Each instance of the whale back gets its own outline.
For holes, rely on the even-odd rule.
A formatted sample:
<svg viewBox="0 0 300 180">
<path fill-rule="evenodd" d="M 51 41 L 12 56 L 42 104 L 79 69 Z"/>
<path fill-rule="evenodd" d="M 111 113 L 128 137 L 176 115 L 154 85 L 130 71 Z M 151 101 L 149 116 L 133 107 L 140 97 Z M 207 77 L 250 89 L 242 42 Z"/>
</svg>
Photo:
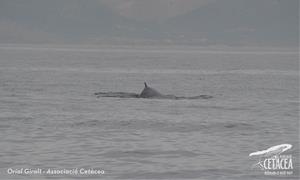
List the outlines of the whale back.
<svg viewBox="0 0 300 180">
<path fill-rule="evenodd" d="M 163 95 L 161 94 L 156 90 L 150 87 L 148 87 L 146 83 L 145 84 L 144 82 L 145 86 L 143 90 L 140 94 L 140 97 L 145 98 L 160 97 Z"/>
</svg>

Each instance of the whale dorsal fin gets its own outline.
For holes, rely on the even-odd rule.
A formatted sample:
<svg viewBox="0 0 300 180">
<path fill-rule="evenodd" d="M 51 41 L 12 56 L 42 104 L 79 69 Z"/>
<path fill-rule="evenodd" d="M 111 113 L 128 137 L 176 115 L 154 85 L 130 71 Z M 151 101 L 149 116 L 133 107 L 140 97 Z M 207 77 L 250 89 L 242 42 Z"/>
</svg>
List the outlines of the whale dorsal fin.
<svg viewBox="0 0 300 180">
<path fill-rule="evenodd" d="M 162 97 L 162 93 L 161 95 L 159 92 L 152 88 L 148 86 L 146 82 L 144 82 L 145 87 L 144 88 L 142 92 L 140 93 L 139 97 L 144 98 L 153 98 L 158 97 L 156 98 L 161 97 Z"/>
</svg>

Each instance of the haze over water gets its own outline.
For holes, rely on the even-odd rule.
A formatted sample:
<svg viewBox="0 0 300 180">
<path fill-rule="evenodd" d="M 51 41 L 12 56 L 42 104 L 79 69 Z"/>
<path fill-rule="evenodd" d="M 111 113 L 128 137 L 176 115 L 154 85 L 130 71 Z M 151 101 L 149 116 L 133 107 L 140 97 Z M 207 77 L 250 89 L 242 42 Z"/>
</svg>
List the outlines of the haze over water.
<svg viewBox="0 0 300 180">
<path fill-rule="evenodd" d="M 258 169 L 251 169 L 252 164 L 256 163 L 258 159 L 248 157 L 249 153 L 265 149 L 278 144 L 288 143 L 293 145 L 292 149 L 285 153 L 293 156 L 294 174 L 283 178 L 299 179 L 299 56 L 297 51 L 286 49 L 230 49 L 226 48 L 212 49 L 201 49 L 186 47 L 163 48 L 151 47 L 102 47 L 30 46 L 0 46 L 0 137 L 0 177 L 6 179 L 77 178 L 81 176 L 10 175 L 6 172 L 8 168 L 55 168 L 59 169 L 84 168 L 102 169 L 106 174 L 98 176 L 82 176 L 83 178 L 124 179 L 272 179 L 274 176 L 266 176 Z M 211 99 L 182 100 L 96 97 L 93 93 L 103 91 L 140 93 L 145 80 L 150 86 L 165 94 L 173 94 L 177 96 L 212 95 Z"/>
</svg>

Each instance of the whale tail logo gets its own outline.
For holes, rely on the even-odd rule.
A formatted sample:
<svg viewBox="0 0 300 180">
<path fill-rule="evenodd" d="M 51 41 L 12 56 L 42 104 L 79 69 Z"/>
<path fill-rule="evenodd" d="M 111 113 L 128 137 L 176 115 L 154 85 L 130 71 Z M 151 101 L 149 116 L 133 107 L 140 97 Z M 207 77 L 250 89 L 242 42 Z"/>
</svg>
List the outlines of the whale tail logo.
<svg viewBox="0 0 300 180">
<path fill-rule="evenodd" d="M 273 146 L 265 150 L 257 151 L 249 154 L 250 158 L 252 156 L 258 156 L 259 158 L 259 159 L 258 163 L 253 164 L 252 167 L 253 168 L 257 166 L 259 166 L 262 170 L 266 169 L 264 167 L 262 158 L 266 159 L 269 158 L 278 158 L 279 155 L 284 152 L 292 148 L 292 145 L 290 144 L 283 144 L 279 145 Z"/>
</svg>

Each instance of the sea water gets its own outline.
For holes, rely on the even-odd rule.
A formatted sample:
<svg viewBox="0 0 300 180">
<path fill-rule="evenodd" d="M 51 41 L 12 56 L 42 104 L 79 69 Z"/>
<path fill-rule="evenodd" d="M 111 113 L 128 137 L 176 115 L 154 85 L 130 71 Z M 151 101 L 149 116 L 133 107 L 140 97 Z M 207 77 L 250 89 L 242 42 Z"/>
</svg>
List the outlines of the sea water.
<svg viewBox="0 0 300 180">
<path fill-rule="evenodd" d="M 59 178 L 134 179 L 271 179 L 277 178 L 299 179 L 299 53 L 294 49 L 264 48 L 208 48 L 174 47 L 165 48 L 149 47 L 89 47 L 67 46 L 0 45 L 0 179 L 38 179 Z M 258 161 L 258 157 L 249 157 L 250 153 L 286 143 L 294 146 L 284 153 L 293 157 L 293 167 L 292 174 L 280 176 L 266 174 L 261 169 L 250 167 Z M 214 97 L 209 99 L 159 99 L 96 97 L 94 92 L 108 92 L 141 93 L 145 83 L 164 94 L 183 96 L 209 95 Z M 66 174 L 66 171 L 97 170 L 101 174 Z M 57 174 L 46 174 L 48 170 L 57 171 Z"/>
</svg>

